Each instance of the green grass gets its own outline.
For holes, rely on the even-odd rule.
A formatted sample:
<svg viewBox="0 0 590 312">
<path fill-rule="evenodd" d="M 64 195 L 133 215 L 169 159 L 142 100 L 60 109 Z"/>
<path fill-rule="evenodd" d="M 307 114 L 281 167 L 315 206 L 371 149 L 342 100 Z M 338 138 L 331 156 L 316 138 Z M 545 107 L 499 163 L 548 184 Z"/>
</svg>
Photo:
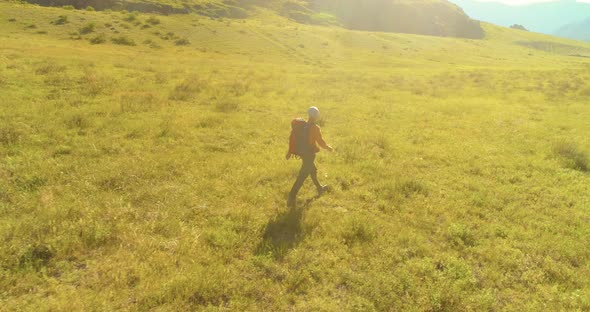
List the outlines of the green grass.
<svg viewBox="0 0 590 312">
<path fill-rule="evenodd" d="M 125 21 L 129 13 L 44 8 L 0 1 L 0 247 L 0 306 L 5 310 L 106 310 L 393 311 L 584 311 L 590 309 L 590 227 L 588 157 L 590 62 L 563 49 L 536 49 L 521 42 L 551 42 L 560 47 L 590 48 L 588 44 L 486 25 L 486 40 L 470 40 L 397 34 L 346 31 L 340 28 L 297 25 L 264 10 L 248 20 L 214 20 L 197 15 L 161 16 L 149 30 Z M 309 105 L 319 106 L 323 113 L 322 132 L 336 152 L 318 154 L 319 180 L 331 185 L 331 191 L 317 200 L 310 182 L 301 190 L 299 210 L 286 209 L 287 194 L 301 164 L 283 159 L 292 117 L 301 116 Z M 69 38 L 90 22 L 96 27 L 78 41 Z M 115 45 L 110 38 L 132 39 L 136 46 Z M 178 38 L 186 38 L 192 45 L 176 46 Z M 151 15 L 137 14 L 136 19 L 144 23 Z M 68 23 L 51 23 L 66 14 Z"/>
</svg>

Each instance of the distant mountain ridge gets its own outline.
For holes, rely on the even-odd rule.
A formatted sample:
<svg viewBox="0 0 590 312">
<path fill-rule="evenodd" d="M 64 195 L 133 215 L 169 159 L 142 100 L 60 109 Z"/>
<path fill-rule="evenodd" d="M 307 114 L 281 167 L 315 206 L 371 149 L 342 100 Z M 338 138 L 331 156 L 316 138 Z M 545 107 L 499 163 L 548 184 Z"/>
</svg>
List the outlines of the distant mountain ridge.
<svg viewBox="0 0 590 312">
<path fill-rule="evenodd" d="M 527 5 L 511 6 L 496 2 L 483 2 L 472 0 L 449 0 L 460 6 L 467 14 L 473 18 L 484 21 L 507 27 L 514 24 L 519 24 L 534 32 L 539 32 L 549 34 L 554 34 L 565 25 L 585 20 L 590 18 L 590 3 L 577 2 L 574 0 L 562 0 L 554 2 L 544 2 Z"/>
<path fill-rule="evenodd" d="M 149 12 L 164 14 L 180 14 L 195 13 L 217 18 L 245 18 L 253 12 L 256 7 L 264 7 L 300 23 L 327 25 L 338 25 L 353 30 L 392 32 L 416 34 L 445 37 L 457 37 L 475 39 L 480 39 L 484 37 L 485 33 L 479 22 L 466 15 L 461 8 L 446 0 L 168 0 L 164 1 L 152 0 L 24 0 L 44 6 L 61 6 L 70 5 L 82 10 L 89 5 L 98 10 L 106 9 Z"/>
<path fill-rule="evenodd" d="M 555 34 L 558 36 L 568 38 L 579 40 L 588 41 L 590 42 L 590 18 L 589 18 L 582 22 L 569 24 L 564 26 L 558 30 Z"/>
</svg>

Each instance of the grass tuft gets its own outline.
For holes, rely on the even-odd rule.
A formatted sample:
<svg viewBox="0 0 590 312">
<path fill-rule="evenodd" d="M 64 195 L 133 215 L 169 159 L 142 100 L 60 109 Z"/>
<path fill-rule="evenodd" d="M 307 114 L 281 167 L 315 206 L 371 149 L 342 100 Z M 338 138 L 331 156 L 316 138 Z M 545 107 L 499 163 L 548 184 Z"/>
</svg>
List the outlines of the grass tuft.
<svg viewBox="0 0 590 312">
<path fill-rule="evenodd" d="M 112 80 L 106 77 L 100 75 L 93 70 L 89 68 L 84 70 L 83 76 L 82 76 L 79 81 L 81 89 L 85 91 L 87 95 L 92 96 L 96 96 L 104 92 L 109 89 L 113 82 Z"/>
<path fill-rule="evenodd" d="M 11 146 L 20 143 L 25 137 L 25 131 L 20 127 L 13 123 L 4 123 L 0 128 L 0 144 L 7 146 Z"/>
<path fill-rule="evenodd" d="M 342 236 L 345 243 L 349 246 L 351 246 L 358 243 L 362 244 L 369 243 L 377 237 L 377 231 L 376 227 L 374 223 L 365 218 L 360 219 L 358 218 L 349 218 L 346 223 L 343 230 Z"/>
<path fill-rule="evenodd" d="M 415 179 L 406 179 L 401 181 L 396 184 L 396 188 L 404 197 L 408 198 L 414 195 L 419 195 L 428 196 L 428 190 L 425 184 Z"/>
<path fill-rule="evenodd" d="M 193 99 L 195 95 L 199 93 L 205 89 L 208 85 L 207 81 L 200 78 L 196 76 L 193 76 L 186 79 L 182 82 L 178 84 L 170 94 L 168 99 L 179 101 L 187 101 Z"/>
<path fill-rule="evenodd" d="M 162 100 L 160 96 L 156 93 L 152 92 L 137 92 L 133 93 L 128 93 L 121 95 L 120 99 L 121 111 L 125 113 L 135 113 L 146 112 L 154 110 L 162 106 Z"/>
<path fill-rule="evenodd" d="M 584 172 L 590 171 L 590 159 L 587 152 L 580 149 L 578 145 L 572 142 L 560 142 L 555 144 L 553 150 L 556 155 L 562 158 L 565 162 L 568 168 Z"/>
</svg>

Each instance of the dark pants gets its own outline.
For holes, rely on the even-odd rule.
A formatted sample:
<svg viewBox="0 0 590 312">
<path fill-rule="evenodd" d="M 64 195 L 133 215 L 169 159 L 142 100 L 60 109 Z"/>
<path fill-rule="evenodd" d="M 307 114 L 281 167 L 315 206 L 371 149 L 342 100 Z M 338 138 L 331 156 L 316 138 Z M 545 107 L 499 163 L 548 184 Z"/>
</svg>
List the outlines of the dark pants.
<svg viewBox="0 0 590 312">
<path fill-rule="evenodd" d="M 302 165 L 297 178 L 290 192 L 289 197 L 291 199 L 295 199 L 300 189 L 303 185 L 307 177 L 311 175 L 312 180 L 318 190 L 322 187 L 318 180 L 317 175 L 317 169 L 314 162 L 316 157 L 315 153 L 310 153 L 312 154 L 306 155 L 301 157 L 302 161 Z"/>
</svg>

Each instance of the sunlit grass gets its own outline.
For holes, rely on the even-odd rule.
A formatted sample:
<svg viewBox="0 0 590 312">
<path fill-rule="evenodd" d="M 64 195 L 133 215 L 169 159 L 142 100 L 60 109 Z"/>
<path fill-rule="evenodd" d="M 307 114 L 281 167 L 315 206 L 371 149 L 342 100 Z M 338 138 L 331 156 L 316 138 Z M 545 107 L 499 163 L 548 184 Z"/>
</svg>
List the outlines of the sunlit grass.
<svg viewBox="0 0 590 312">
<path fill-rule="evenodd" d="M 486 310 L 590 310 L 589 242 L 588 117 L 589 64 L 586 59 L 528 49 L 513 41 L 564 41 L 487 25 L 488 39 L 479 41 L 406 35 L 356 32 L 294 24 L 269 14 L 243 21 L 218 21 L 198 16 L 154 16 L 138 14 L 133 18 L 152 25 L 148 30 L 133 24 L 128 13 L 65 10 L 1 3 L 0 14 L 0 204 L 0 306 L 8 310 L 319 310 L 481 311 Z M 331 186 L 331 192 L 318 199 L 309 183 L 301 190 L 299 210 L 286 209 L 286 196 L 301 164 L 283 159 L 292 118 L 302 116 L 309 105 L 319 106 L 323 113 L 322 132 L 337 151 L 318 155 L 320 179 Z M 124 37 L 137 46 L 115 45 L 110 39 Z M 94 22 L 93 32 L 81 34 L 80 30 Z M 186 38 L 191 45 L 175 45 L 177 38 Z M 50 24 L 65 15 L 68 23 Z M 71 40 L 75 31 L 83 40 Z M 91 40 L 102 35 L 101 45 Z"/>
</svg>

